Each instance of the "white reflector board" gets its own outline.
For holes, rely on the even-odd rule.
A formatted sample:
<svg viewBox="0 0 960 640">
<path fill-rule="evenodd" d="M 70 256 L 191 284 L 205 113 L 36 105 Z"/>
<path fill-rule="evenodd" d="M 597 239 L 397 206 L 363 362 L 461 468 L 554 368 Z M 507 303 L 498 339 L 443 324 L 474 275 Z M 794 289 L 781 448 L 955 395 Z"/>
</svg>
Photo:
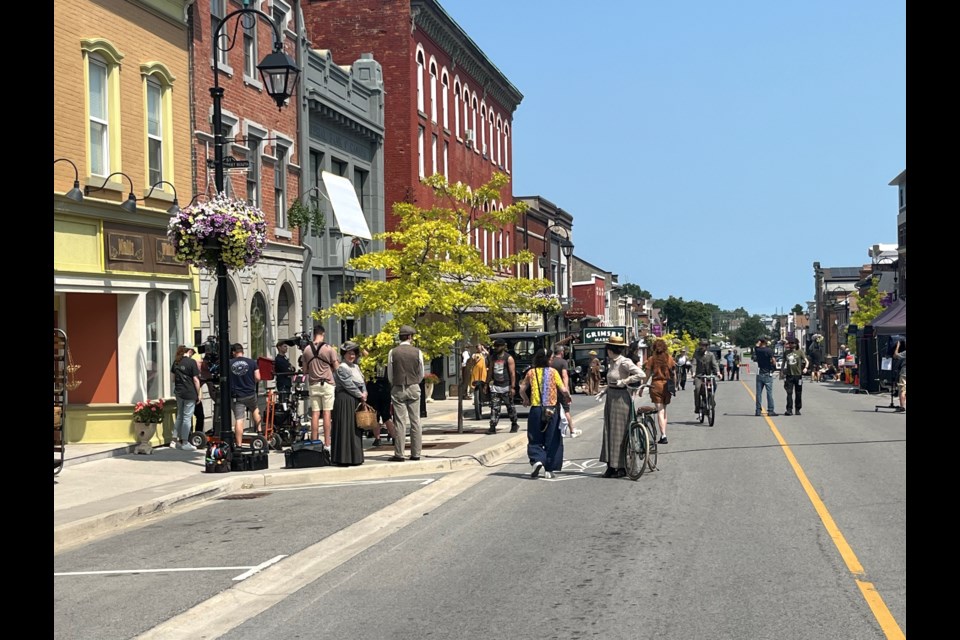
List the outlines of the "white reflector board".
<svg viewBox="0 0 960 640">
<path fill-rule="evenodd" d="M 338 226 L 342 234 L 372 240 L 371 234 L 353 186 L 348 179 L 323 171 L 321 175 L 328 196 L 331 202 Z"/>
</svg>

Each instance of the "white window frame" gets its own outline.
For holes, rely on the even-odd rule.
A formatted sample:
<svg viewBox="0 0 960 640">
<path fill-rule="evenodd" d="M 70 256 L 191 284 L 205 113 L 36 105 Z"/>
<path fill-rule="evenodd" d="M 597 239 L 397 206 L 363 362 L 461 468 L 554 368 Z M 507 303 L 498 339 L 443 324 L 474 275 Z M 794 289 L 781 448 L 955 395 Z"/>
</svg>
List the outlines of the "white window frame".
<svg viewBox="0 0 960 640">
<path fill-rule="evenodd" d="M 424 74 L 425 70 L 424 55 L 422 47 L 418 46 L 416 52 L 417 80 L 417 108 L 420 113 L 423 113 L 425 108 L 424 83 Z"/>
<path fill-rule="evenodd" d="M 109 80 L 110 66 L 100 55 L 91 55 L 88 61 L 88 76 L 91 80 L 88 84 L 88 111 L 90 124 L 88 128 L 90 143 L 88 147 L 91 160 L 89 165 L 91 174 L 105 177 L 111 173 L 110 115 L 112 111 L 110 107 L 110 85 Z M 97 111 L 102 113 L 95 116 L 93 107 L 94 101 L 92 92 L 94 75 L 102 78 L 102 93 L 99 97 Z M 99 145 L 99 153 L 94 154 L 94 142 L 95 138 Z M 97 129 L 96 135 L 93 129 Z"/>
<path fill-rule="evenodd" d="M 421 179 L 425 178 L 425 148 L 424 150 L 425 142 L 425 130 L 423 126 L 418 126 L 418 164 L 419 176 Z"/>
<path fill-rule="evenodd" d="M 432 154 L 432 167 L 433 174 L 438 173 L 438 144 L 439 142 L 437 134 L 432 134 L 431 139 L 431 144 L 432 146 L 431 150 Z"/>
<path fill-rule="evenodd" d="M 437 65 L 435 59 L 431 57 L 429 65 L 430 89 L 430 118 L 433 123 L 437 123 L 437 84 L 438 80 L 437 73 Z"/>
<path fill-rule="evenodd" d="M 442 121 L 442 126 L 449 131 L 449 94 L 450 90 L 449 81 L 449 76 L 445 67 L 441 71 L 441 99 Z"/>
<path fill-rule="evenodd" d="M 443 144 L 443 174 L 445 178 L 449 181 L 449 142 L 445 140 Z"/>
</svg>

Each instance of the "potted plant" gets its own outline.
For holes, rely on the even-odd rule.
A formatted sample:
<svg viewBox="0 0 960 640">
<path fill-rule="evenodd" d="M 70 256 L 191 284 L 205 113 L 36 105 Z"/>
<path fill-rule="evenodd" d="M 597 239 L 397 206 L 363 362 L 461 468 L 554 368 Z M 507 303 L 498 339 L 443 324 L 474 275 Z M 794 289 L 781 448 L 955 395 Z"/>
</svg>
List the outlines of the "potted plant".
<svg viewBox="0 0 960 640">
<path fill-rule="evenodd" d="M 424 387 L 427 402 L 432 402 L 432 396 L 434 387 L 440 380 L 438 376 L 432 372 L 430 373 L 426 373 L 424 377 Z"/>
<path fill-rule="evenodd" d="M 162 421 L 164 403 L 162 399 L 149 400 L 136 403 L 133 414 L 138 442 L 134 452 L 138 454 L 152 454 L 151 439 L 156 435 L 157 427 Z"/>
<path fill-rule="evenodd" d="M 266 225 L 264 215 L 259 208 L 220 193 L 210 201 L 199 202 L 180 211 L 170 219 L 167 235 L 174 247 L 176 259 L 194 266 L 215 270 L 221 260 L 228 269 L 237 270 L 253 265 L 259 260 L 266 243 Z"/>
</svg>

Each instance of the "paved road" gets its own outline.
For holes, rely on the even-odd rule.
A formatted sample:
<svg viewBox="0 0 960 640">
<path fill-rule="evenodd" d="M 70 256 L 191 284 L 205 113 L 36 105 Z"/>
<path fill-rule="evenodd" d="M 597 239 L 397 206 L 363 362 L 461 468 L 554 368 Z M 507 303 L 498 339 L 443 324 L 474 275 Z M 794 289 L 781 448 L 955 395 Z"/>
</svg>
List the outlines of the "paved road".
<svg viewBox="0 0 960 640">
<path fill-rule="evenodd" d="M 717 425 L 711 428 L 694 421 L 689 387 L 671 404 L 670 444 L 661 448 L 660 470 L 637 481 L 599 479 L 600 406 L 581 395 L 574 400 L 583 437 L 566 441 L 566 468 L 555 480 L 531 480 L 523 453 L 483 467 L 381 483 L 250 489 L 213 502 L 56 556 L 56 638 L 213 638 L 341 637 L 362 638 L 486 637 L 499 638 L 897 638 L 906 633 L 905 536 L 905 416 L 873 410 L 888 398 L 845 393 L 845 386 L 808 384 L 802 417 L 753 417 L 752 378 L 720 384 Z"/>
</svg>

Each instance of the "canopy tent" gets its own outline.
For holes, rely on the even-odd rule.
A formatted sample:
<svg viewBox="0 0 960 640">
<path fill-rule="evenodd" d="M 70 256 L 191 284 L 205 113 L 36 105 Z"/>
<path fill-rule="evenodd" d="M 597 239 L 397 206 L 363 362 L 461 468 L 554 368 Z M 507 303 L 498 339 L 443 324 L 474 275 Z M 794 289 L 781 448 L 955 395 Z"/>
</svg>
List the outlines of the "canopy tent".
<svg viewBox="0 0 960 640">
<path fill-rule="evenodd" d="M 887 335 L 902 334 L 906 332 L 906 300 L 898 299 L 873 320 L 871 324 L 875 331 L 875 335 Z"/>
</svg>

